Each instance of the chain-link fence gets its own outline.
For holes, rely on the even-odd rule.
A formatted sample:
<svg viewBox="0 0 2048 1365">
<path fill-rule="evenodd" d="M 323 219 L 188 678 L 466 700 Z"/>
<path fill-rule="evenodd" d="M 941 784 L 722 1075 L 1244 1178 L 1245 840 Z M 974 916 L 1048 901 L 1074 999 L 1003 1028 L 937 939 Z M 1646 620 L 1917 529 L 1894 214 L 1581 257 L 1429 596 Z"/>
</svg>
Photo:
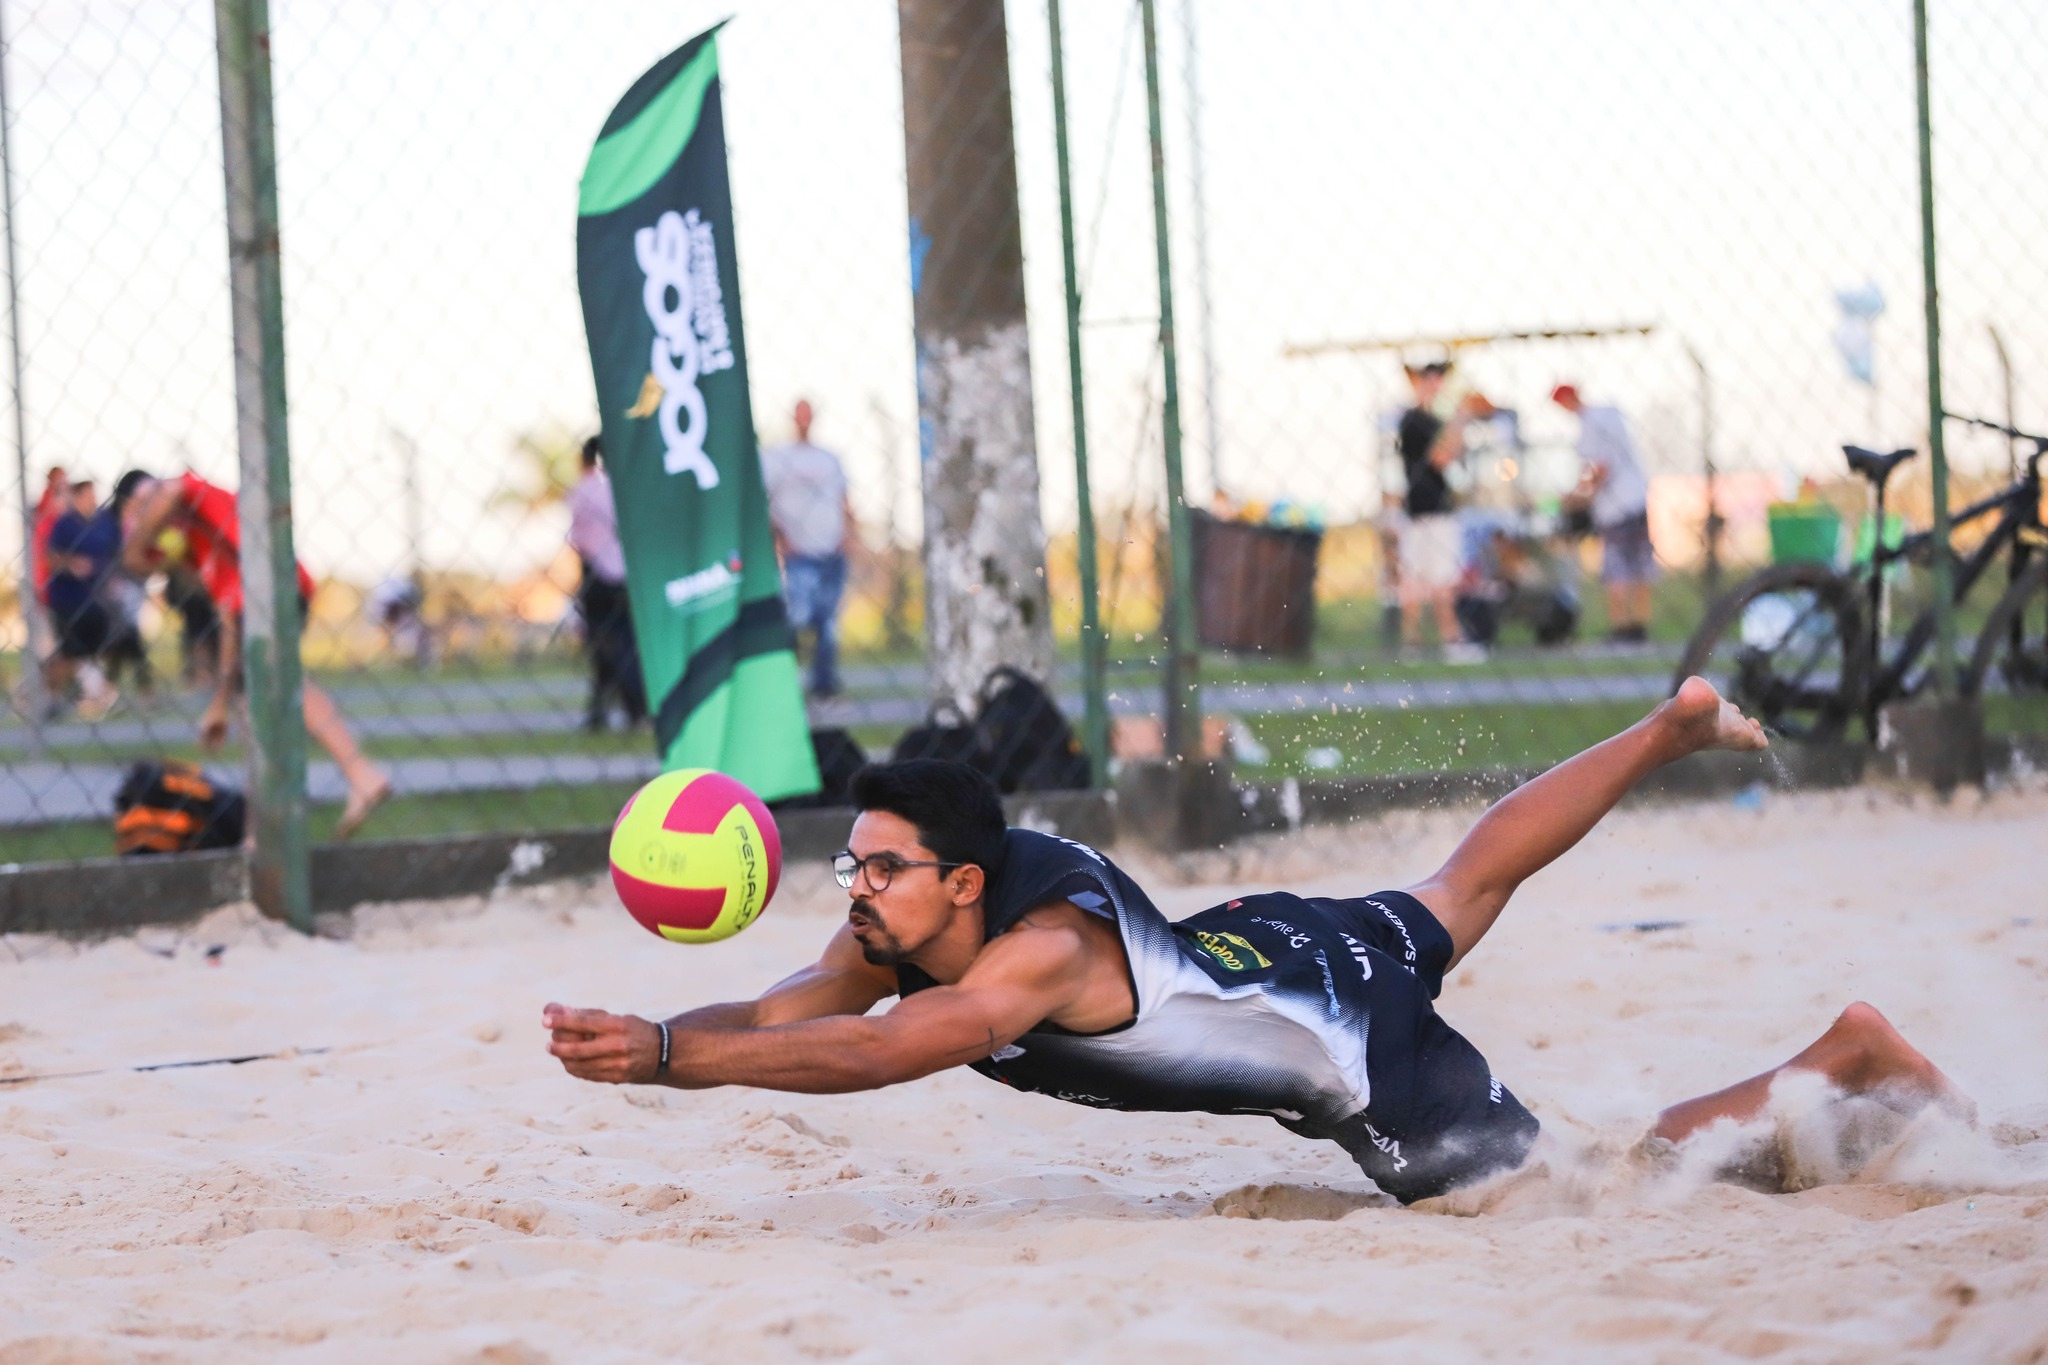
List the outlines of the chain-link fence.
<svg viewBox="0 0 2048 1365">
<path fill-rule="evenodd" d="M 1353 5 L 1161 0 L 1159 58 L 1188 503 L 1206 516 L 1193 588 L 1205 642 L 1202 707 L 1243 775 L 1308 776 L 1544 763 L 1612 730 L 1664 694 L 1711 590 L 1774 556 L 1854 559 L 1867 497 L 1839 446 L 1928 446 L 1912 12 L 1908 6 Z M 596 417 L 573 272 L 576 179 L 608 107 L 651 60 L 724 14 L 710 6 L 291 3 L 272 13 L 296 541 L 316 580 L 303 657 L 397 791 L 362 831 L 369 837 L 604 824 L 656 761 L 630 688 L 597 694 L 564 502 Z M 98 554 L 74 522 L 51 544 L 65 500 L 108 500 L 125 470 L 237 481 L 212 7 L 17 0 L 3 7 L 24 454 L 16 488 L 41 554 Z M 789 442 L 798 399 L 815 407 L 811 440 L 843 457 L 854 515 L 836 695 L 814 699 L 812 718 L 881 753 L 925 713 L 920 461 L 898 17 L 890 5 L 787 1 L 743 9 L 720 42 L 755 417 L 764 446 Z M 1135 3 L 1068 5 L 1064 42 L 1092 492 L 1118 754 L 1160 750 L 1163 381 L 1141 27 Z M 167 543 L 149 575 L 99 575 L 100 629 L 51 608 L 32 648 L 19 520 L 8 518 L 0 861 L 106 854 L 120 779 L 137 758 L 237 759 L 198 748 L 217 613 Z M 1935 4 L 1929 57 L 1947 409 L 2037 430 L 2048 358 L 2048 200 L 2028 173 L 2048 152 L 2030 97 L 2048 21 L 2016 1 Z M 1046 558 L 1062 701 L 1078 717 L 1079 561 L 1046 11 L 1013 0 L 1007 15 Z M 1991 432 L 1947 431 L 1956 506 L 2007 481 L 2016 447 Z M 1985 700 L 1993 729 L 2048 729 L 2014 670 L 1994 671 Z M 1930 511 L 1925 456 L 1898 475 L 1893 506 L 1915 528 Z M 1928 601 L 1923 567 L 1890 577 L 1894 633 Z M 315 751 L 316 838 L 340 812 L 341 772 Z M 1961 611 L 1966 644 L 2005 584 L 1988 571 Z M 1435 428 L 1412 419 L 1412 368 L 1432 393 Z M 1582 448 L 1608 471 L 1590 488 Z"/>
</svg>

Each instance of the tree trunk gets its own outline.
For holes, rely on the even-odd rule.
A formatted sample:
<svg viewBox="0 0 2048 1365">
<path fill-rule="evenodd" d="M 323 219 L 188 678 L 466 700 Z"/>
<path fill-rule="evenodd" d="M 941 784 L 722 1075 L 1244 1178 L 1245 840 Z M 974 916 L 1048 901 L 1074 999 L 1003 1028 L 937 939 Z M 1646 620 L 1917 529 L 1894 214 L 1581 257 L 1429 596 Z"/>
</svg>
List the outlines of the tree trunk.
<svg viewBox="0 0 2048 1365">
<path fill-rule="evenodd" d="M 969 709 L 981 680 L 998 664 L 1011 664 L 1050 683 L 1053 659 L 1040 513 L 1004 6 L 1001 0 L 899 0 L 923 493 L 925 502 L 926 635 L 931 696 Z"/>
</svg>

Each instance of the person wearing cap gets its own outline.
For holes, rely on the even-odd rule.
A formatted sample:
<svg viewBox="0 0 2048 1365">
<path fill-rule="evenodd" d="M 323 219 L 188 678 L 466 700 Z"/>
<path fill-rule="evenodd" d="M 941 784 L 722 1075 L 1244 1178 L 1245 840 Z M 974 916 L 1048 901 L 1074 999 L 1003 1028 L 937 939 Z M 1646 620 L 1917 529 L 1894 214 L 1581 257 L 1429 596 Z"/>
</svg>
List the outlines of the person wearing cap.
<svg viewBox="0 0 2048 1365">
<path fill-rule="evenodd" d="M 1589 506 L 1593 525 L 1603 541 L 1602 576 L 1606 589 L 1610 641 L 1639 644 L 1646 640 L 1651 608 L 1651 586 L 1658 571 L 1649 531 L 1647 504 L 1648 482 L 1625 417 L 1616 407 L 1584 403 L 1574 384 L 1561 383 L 1553 389 L 1552 400 L 1579 418 L 1581 431 L 1576 449 L 1584 466 L 1580 481 L 1570 498 Z"/>
<path fill-rule="evenodd" d="M 1397 431 L 1397 446 L 1405 474 L 1404 521 L 1399 530 L 1400 590 L 1404 643 L 1412 648 L 1421 645 L 1421 618 L 1425 605 L 1432 610 L 1446 657 L 1457 663 L 1478 658 L 1480 649 L 1465 640 L 1455 615 L 1455 592 L 1462 568 L 1462 534 L 1445 470 L 1464 454 L 1466 425 L 1488 414 L 1491 406 L 1477 392 L 1464 396 L 1447 421 L 1434 412 L 1451 365 L 1446 361 L 1404 367 L 1414 393 L 1414 404 L 1402 414 Z"/>
</svg>

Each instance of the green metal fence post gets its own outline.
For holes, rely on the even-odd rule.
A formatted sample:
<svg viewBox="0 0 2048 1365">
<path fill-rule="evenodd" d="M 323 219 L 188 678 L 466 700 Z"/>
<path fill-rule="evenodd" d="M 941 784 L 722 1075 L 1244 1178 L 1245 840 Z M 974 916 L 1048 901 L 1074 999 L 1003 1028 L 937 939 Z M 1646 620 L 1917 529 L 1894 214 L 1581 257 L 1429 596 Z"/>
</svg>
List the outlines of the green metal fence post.
<svg viewBox="0 0 2048 1365">
<path fill-rule="evenodd" d="M 51 650 L 50 630 L 34 592 L 34 532 L 37 513 L 36 498 L 30 478 L 25 416 L 13 158 L 11 133 L 12 107 L 6 88 L 6 57 L 8 46 L 4 10 L 0 10 L 0 180 L 4 180 L 4 221 L 14 437 L 22 529 L 21 572 L 18 600 L 24 627 L 21 691 L 28 713 L 30 752 L 40 758 L 45 752 L 44 723 L 48 700 L 41 664 Z"/>
<path fill-rule="evenodd" d="M 1097 541 L 1088 466 L 1081 343 L 1081 310 L 1074 235 L 1060 0 L 1049 0 L 1051 75 L 1063 260 L 1075 469 L 1077 484 L 1077 551 L 1081 597 L 1081 645 L 1084 710 L 1083 736 L 1096 784 L 1107 781 L 1109 749 L 1106 691 L 1106 645 L 1099 614 Z"/>
<path fill-rule="evenodd" d="M 1169 546 L 1170 596 L 1162 614 L 1168 646 L 1164 686 L 1166 751 L 1190 767 L 1202 762 L 1201 716 L 1192 575 L 1192 534 L 1183 481 L 1181 436 L 1155 10 L 1154 0 L 1141 0 L 1156 251 L 1159 282 L 1159 334 L 1163 372 L 1163 430 Z"/>
<path fill-rule="evenodd" d="M 244 601 L 242 632 L 249 719 L 250 806 L 255 838 L 250 867 L 251 896 L 264 912 L 308 933 L 312 927 L 307 835 L 306 740 L 301 700 L 300 621 L 291 503 L 277 190 L 267 0 L 215 0 L 220 77 L 238 438 L 240 460 L 239 523 Z"/>
<path fill-rule="evenodd" d="M 1956 697 L 1956 625 L 1952 601 L 1953 571 L 1940 354 L 1940 319 L 1937 282 L 1928 48 L 1927 0 L 1914 0 L 1915 75 L 1918 116 L 1919 174 L 1930 457 L 1933 509 L 1933 583 L 1936 630 L 1934 669 L 1938 697 L 1945 701 Z"/>
</svg>

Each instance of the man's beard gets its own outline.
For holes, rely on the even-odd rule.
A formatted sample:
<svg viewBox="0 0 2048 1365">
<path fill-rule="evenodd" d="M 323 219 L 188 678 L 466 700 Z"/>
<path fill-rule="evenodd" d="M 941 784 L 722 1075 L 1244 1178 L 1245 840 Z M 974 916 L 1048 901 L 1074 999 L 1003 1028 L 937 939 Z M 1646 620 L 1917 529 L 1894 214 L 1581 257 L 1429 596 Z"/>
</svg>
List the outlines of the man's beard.
<svg viewBox="0 0 2048 1365">
<path fill-rule="evenodd" d="M 866 934 L 856 939 L 867 964 L 879 966 L 896 966 L 905 960 L 909 955 L 900 942 L 889 932 L 880 915 L 870 901 L 862 900 L 856 902 L 854 907 L 866 921 Z"/>
</svg>

